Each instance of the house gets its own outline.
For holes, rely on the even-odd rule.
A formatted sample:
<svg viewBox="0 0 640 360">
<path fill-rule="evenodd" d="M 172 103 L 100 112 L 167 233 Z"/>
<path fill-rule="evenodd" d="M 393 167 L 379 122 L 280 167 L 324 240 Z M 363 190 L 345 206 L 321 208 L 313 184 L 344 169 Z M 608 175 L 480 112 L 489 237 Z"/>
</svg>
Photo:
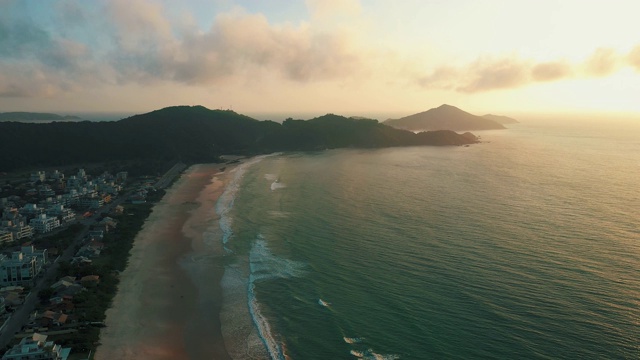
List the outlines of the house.
<svg viewBox="0 0 640 360">
<path fill-rule="evenodd" d="M 103 239 L 104 237 L 104 232 L 105 234 L 104 227 L 102 228 L 98 228 L 90 230 L 88 235 L 90 238 Z"/>
<path fill-rule="evenodd" d="M 40 326 L 45 327 L 60 326 L 65 324 L 68 319 L 68 315 L 61 312 L 56 312 L 49 310 L 47 310 L 42 313 L 37 315 L 36 319 Z"/>
<path fill-rule="evenodd" d="M 99 223 L 99 225 L 104 226 L 105 226 L 105 229 L 107 232 L 117 227 L 117 221 L 110 217 L 104 217 Z"/>
<path fill-rule="evenodd" d="M 8 350 L 1 359 L 4 360 L 33 360 L 37 359 L 46 360 L 67 360 L 71 351 L 71 348 L 63 348 L 51 341 L 46 341 L 48 336 L 37 333 L 33 333 L 31 337 L 26 337 L 21 340 L 20 343 Z"/>
<path fill-rule="evenodd" d="M 80 279 L 80 283 L 84 286 L 93 286 L 98 284 L 100 280 L 98 275 L 88 275 L 86 276 L 85 276 Z"/>
</svg>

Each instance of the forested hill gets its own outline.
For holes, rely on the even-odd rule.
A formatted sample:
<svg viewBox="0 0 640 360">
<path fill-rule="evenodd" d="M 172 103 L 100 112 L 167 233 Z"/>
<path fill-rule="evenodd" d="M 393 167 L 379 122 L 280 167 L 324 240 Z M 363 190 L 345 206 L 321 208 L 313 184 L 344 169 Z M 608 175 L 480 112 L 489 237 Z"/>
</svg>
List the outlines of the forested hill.
<svg viewBox="0 0 640 360">
<path fill-rule="evenodd" d="M 277 151 L 320 150 L 330 148 L 354 147 L 367 148 L 420 145 L 460 145 L 473 143 L 478 140 L 471 134 L 460 135 L 450 131 L 439 131 L 417 134 L 383 125 L 374 120 L 352 119 L 330 114 L 306 121 L 288 119 L 282 124 L 271 121 L 261 121 L 227 110 L 210 110 L 201 106 L 175 106 L 113 122 L 58 122 L 43 124 L 12 122 L 0 122 L 0 171 L 36 166 L 54 166 L 78 163 L 127 160 L 141 160 L 199 162 L 215 162 L 221 154 L 257 154 Z"/>
</svg>

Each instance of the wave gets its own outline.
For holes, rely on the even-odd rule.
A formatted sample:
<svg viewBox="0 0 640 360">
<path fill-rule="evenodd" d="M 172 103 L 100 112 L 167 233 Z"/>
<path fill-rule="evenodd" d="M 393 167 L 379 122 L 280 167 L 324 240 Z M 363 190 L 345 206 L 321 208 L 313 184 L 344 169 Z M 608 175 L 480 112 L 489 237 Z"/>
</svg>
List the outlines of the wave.
<svg viewBox="0 0 640 360">
<path fill-rule="evenodd" d="M 233 208 L 236 195 L 240 188 L 242 178 L 248 169 L 257 163 L 270 156 L 278 155 L 280 153 L 275 153 L 273 154 L 257 156 L 247 161 L 232 169 L 230 172 L 234 175 L 226 186 L 224 191 L 221 195 L 216 203 L 215 208 L 216 212 L 219 217 L 219 226 L 222 232 L 222 240 L 225 251 L 230 252 L 226 245 L 233 234 L 232 227 L 233 222 L 230 213 Z"/>
<path fill-rule="evenodd" d="M 325 307 L 328 307 L 332 304 L 321 299 L 319 299 L 318 302 L 318 304 Z"/>
<path fill-rule="evenodd" d="M 251 316 L 261 338 L 272 360 L 285 360 L 287 357 L 284 350 L 284 344 L 279 343 L 271 328 L 267 319 L 260 310 L 260 306 L 255 294 L 255 286 L 256 282 L 280 278 L 286 278 L 302 276 L 305 272 L 303 263 L 279 257 L 272 253 L 268 247 L 265 239 L 260 233 L 252 246 L 249 255 L 249 263 L 250 271 L 248 289 L 248 305 Z"/>
<path fill-rule="evenodd" d="M 395 360 L 400 359 L 400 355 L 390 354 L 380 354 L 375 352 L 371 349 L 368 349 L 365 351 L 351 349 L 350 354 L 360 359 L 371 360 Z"/>
<path fill-rule="evenodd" d="M 285 360 L 283 349 L 275 338 L 268 322 L 260 310 L 260 307 L 255 295 L 255 279 L 253 275 L 249 275 L 248 299 L 249 311 L 262 340 L 272 360 Z"/>
</svg>

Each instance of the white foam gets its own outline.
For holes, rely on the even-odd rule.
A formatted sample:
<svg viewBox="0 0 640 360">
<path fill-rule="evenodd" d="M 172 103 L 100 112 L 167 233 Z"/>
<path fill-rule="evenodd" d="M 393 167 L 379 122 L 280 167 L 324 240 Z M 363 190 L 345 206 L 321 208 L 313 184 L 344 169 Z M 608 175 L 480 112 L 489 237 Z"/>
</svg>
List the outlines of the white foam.
<svg viewBox="0 0 640 360">
<path fill-rule="evenodd" d="M 278 176 L 275 174 L 266 174 L 265 173 L 264 178 L 269 181 L 273 181 L 277 180 Z"/>
<path fill-rule="evenodd" d="M 233 222 L 230 213 L 233 207 L 236 195 L 240 188 L 241 180 L 248 169 L 253 165 L 261 161 L 265 158 L 276 154 L 269 154 L 255 157 L 248 161 L 241 164 L 230 171 L 233 175 L 233 176 L 225 188 L 215 205 L 216 213 L 220 216 L 219 224 L 223 234 L 222 236 L 222 240 L 225 250 L 230 251 L 226 247 L 226 245 L 233 234 L 232 227 Z"/>
<path fill-rule="evenodd" d="M 252 247 L 249 254 L 250 268 L 251 273 L 256 280 L 298 277 L 304 275 L 306 266 L 304 263 L 280 257 L 272 253 L 268 247 L 265 238 L 260 234 L 257 238 Z"/>
<path fill-rule="evenodd" d="M 319 299 L 318 302 L 318 304 L 325 307 L 328 307 L 332 304 L 321 299 Z"/>
<path fill-rule="evenodd" d="M 365 339 L 363 338 L 357 337 L 351 338 L 347 337 L 343 337 L 344 341 L 349 344 L 359 343 L 363 341 Z"/>
<path fill-rule="evenodd" d="M 285 211 L 270 210 L 268 213 L 271 217 L 276 218 L 285 218 L 289 217 L 290 213 Z"/>
<path fill-rule="evenodd" d="M 250 275 L 249 279 L 248 300 L 249 310 L 254 323 L 272 360 L 284 360 L 284 355 L 281 346 L 279 346 L 278 342 L 274 337 L 267 319 L 263 316 L 260 310 L 259 304 L 256 299 L 254 291 L 255 285 L 253 275 Z"/>
<path fill-rule="evenodd" d="M 277 180 L 271 184 L 271 191 L 274 191 L 279 189 L 286 188 L 286 184 L 282 183 Z"/>
<path fill-rule="evenodd" d="M 255 282 L 279 278 L 288 278 L 303 275 L 305 264 L 277 256 L 272 253 L 268 247 L 265 239 L 262 235 L 258 235 L 249 253 L 249 262 L 250 270 L 248 292 L 248 303 L 251 316 L 258 331 L 272 360 L 284 360 L 285 356 L 282 347 L 276 339 L 269 325 L 268 321 L 260 311 L 260 307 L 255 295 Z"/>
<path fill-rule="evenodd" d="M 367 349 L 366 351 L 362 351 L 353 349 L 350 352 L 350 354 L 357 357 L 361 359 L 372 360 L 395 360 L 400 359 L 400 356 L 395 354 L 380 354 L 375 352 L 371 349 Z"/>
</svg>

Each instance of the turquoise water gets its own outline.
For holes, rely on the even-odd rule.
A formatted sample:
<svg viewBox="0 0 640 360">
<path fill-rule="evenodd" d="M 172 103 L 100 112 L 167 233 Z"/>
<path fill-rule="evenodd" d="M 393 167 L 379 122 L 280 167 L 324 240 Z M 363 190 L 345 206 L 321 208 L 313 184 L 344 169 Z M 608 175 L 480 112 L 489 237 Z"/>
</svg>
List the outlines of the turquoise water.
<svg viewBox="0 0 640 360">
<path fill-rule="evenodd" d="M 420 147 L 373 150 L 336 150 L 314 153 L 283 154 L 257 159 L 243 169 L 220 204 L 230 266 L 243 273 L 246 307 L 261 340 L 260 344 L 273 358 L 312 359 L 452 359 L 491 358 L 640 359 L 640 145 L 638 124 L 626 124 L 624 128 L 593 124 L 550 123 L 519 124 L 506 131 L 481 132 L 484 143 L 467 147 Z"/>
</svg>

